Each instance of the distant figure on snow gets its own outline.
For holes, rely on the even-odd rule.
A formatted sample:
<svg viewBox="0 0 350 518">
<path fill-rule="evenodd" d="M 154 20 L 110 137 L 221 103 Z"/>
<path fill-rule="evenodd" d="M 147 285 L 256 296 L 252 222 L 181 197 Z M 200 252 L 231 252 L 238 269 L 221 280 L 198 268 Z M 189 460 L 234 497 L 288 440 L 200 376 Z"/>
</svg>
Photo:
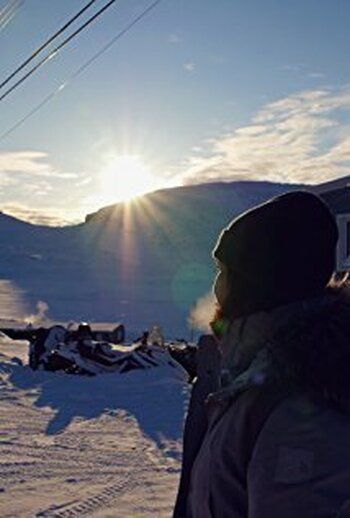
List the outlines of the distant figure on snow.
<svg viewBox="0 0 350 518">
<path fill-rule="evenodd" d="M 158 324 L 154 324 L 156 325 L 153 325 L 150 331 L 147 340 L 148 338 L 148 343 L 152 345 L 156 345 L 162 347 L 164 346 L 164 337 L 162 329 Z"/>
<path fill-rule="evenodd" d="M 350 517 L 350 295 L 347 285 L 332 283 L 338 234 L 335 220 L 326 206 L 318 197 L 301 190 L 280 196 L 245 213 L 233 221 L 222 233 L 214 251 L 218 272 L 214 287 L 218 308 L 216 318 L 212 324 L 213 334 L 201 338 L 199 349 L 207 353 L 198 358 L 198 376 L 193 388 L 185 429 L 183 463 L 180 486 L 174 513 L 175 518 L 282 518 Z"/>
</svg>

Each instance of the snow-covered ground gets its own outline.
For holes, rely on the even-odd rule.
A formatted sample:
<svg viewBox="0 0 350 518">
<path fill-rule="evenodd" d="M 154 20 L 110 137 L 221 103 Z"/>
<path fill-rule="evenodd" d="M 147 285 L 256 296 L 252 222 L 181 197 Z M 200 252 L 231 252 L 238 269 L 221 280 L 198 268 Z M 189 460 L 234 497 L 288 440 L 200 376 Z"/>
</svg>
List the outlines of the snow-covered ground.
<svg viewBox="0 0 350 518">
<path fill-rule="evenodd" d="M 11 342 L 0 335 L 0 517 L 67 517 L 84 516 L 107 517 L 170 517 L 177 488 L 180 464 L 182 424 L 188 396 L 186 383 L 180 377 L 176 377 L 172 368 L 158 367 L 126 374 L 107 374 L 90 378 L 31 370 L 16 359 L 26 362 L 28 344 L 24 342 Z"/>
</svg>

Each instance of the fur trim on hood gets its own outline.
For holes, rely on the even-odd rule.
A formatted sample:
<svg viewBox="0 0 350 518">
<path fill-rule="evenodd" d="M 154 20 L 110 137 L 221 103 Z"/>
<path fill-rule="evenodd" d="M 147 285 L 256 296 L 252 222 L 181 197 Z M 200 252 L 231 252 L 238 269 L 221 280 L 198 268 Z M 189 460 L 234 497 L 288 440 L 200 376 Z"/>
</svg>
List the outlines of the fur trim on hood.
<svg viewBox="0 0 350 518">
<path fill-rule="evenodd" d="M 292 392 L 306 392 L 312 397 L 327 403 L 345 412 L 350 412 L 350 288 L 328 288 L 324 296 L 276 308 L 270 311 L 256 313 L 233 321 L 221 343 L 224 355 L 223 365 L 226 381 L 224 388 L 211 396 L 210 401 L 222 403 L 236 397 L 238 393 L 248 389 L 249 387 L 268 383 Z"/>
</svg>

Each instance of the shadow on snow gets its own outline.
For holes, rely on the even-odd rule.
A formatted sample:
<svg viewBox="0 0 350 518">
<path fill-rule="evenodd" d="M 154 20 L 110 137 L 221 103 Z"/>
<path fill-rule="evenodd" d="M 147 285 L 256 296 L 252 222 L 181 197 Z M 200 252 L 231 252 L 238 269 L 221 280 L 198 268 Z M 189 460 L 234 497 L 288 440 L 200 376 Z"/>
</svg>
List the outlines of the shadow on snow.
<svg viewBox="0 0 350 518">
<path fill-rule="evenodd" d="M 158 367 L 122 374 L 108 374 L 90 377 L 40 371 L 33 371 L 28 367 L 11 362 L 0 362 L 0 373 L 8 374 L 8 382 L 15 388 L 30 391 L 30 396 L 36 398 L 33 404 L 37 407 L 49 407 L 56 412 L 46 428 L 46 434 L 51 435 L 64 431 L 74 418 L 92 419 L 104 414 L 112 414 L 122 410 L 135 417 L 142 432 L 161 446 L 164 441 L 178 440 L 181 436 L 186 400 L 186 390 L 184 382 L 178 379 L 174 379 L 174 374 L 168 368 Z M 3 389 L 0 384 L 0 394 Z"/>
</svg>

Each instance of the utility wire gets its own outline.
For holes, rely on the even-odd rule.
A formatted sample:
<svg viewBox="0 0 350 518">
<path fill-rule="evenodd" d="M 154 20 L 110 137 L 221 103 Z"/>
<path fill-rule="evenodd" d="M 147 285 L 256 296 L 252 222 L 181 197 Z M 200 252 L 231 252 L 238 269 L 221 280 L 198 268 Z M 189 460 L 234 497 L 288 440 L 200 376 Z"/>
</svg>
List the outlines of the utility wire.
<svg viewBox="0 0 350 518">
<path fill-rule="evenodd" d="M 43 99 L 38 105 L 29 112 L 21 119 L 6 131 L 0 135 L 0 142 L 15 131 L 19 127 L 57 95 L 67 86 L 90 66 L 96 60 L 122 37 L 128 32 L 163 0 L 156 0 L 151 4 L 114 37 L 78 69 L 64 82 L 57 88 Z"/>
<path fill-rule="evenodd" d="M 0 10 L 0 24 L 7 20 L 5 19 L 12 14 L 12 13 L 16 8 L 16 4 L 21 3 L 21 0 L 9 0 L 5 6 Z"/>
<path fill-rule="evenodd" d="M 94 55 L 88 60 L 74 73 L 70 77 L 64 84 L 60 86 L 60 90 L 77 77 L 103 54 L 112 46 L 122 37 L 128 32 L 143 18 L 159 4 L 163 0 L 156 0 L 146 8 L 123 29 L 114 37 L 103 47 Z"/>
<path fill-rule="evenodd" d="M 18 0 L 9 0 L 5 6 L 0 11 L 0 26 L 1 26 L 6 23 L 8 18 L 11 17 L 12 13 L 15 11 Z"/>
<path fill-rule="evenodd" d="M 90 0 L 85 6 L 70 19 L 56 32 L 47 40 L 39 47 L 13 72 L 0 84 L 0 89 L 2 88 L 12 79 L 25 67 L 40 53 L 61 34 L 76 20 L 94 3 L 97 1 L 95 0 Z M 1 11 L 0 13 L 0 19 L 1 17 Z"/>
<path fill-rule="evenodd" d="M 0 97 L 0 102 L 4 100 L 7 96 L 19 86 L 37 70 L 43 65 L 56 56 L 63 47 L 67 44 L 82 31 L 113 4 L 117 0 L 108 0 L 110 1 L 106 4 L 90 18 L 82 25 L 68 37 L 55 48 L 51 51 L 33 67 L 12 86 L 7 90 Z"/>
<path fill-rule="evenodd" d="M 25 0 L 10 0 L 0 12 L 0 33 L 16 15 L 19 10 L 23 4 Z"/>
<path fill-rule="evenodd" d="M 9 0 L 5 6 L 1 9 L 0 10 L 0 23 L 3 16 L 5 16 L 7 10 L 11 9 L 12 4 L 16 3 L 17 0 Z"/>
<path fill-rule="evenodd" d="M 13 8 L 14 4 L 21 0 L 8 0 L 6 4 L 3 8 L 0 9 L 0 20 L 7 12 Z"/>
</svg>

